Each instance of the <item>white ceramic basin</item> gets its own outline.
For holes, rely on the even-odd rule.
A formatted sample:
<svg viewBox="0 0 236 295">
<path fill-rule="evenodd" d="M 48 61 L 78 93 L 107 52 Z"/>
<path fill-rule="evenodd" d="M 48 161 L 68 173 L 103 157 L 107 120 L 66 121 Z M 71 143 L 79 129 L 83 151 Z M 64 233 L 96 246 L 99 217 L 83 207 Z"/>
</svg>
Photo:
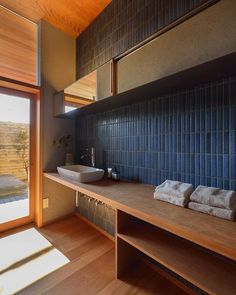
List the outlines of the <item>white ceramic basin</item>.
<svg viewBox="0 0 236 295">
<path fill-rule="evenodd" d="M 102 179 L 104 174 L 104 170 L 103 169 L 99 169 L 87 166 L 79 165 L 73 165 L 69 166 L 63 166 L 57 167 L 57 170 L 60 176 L 66 178 L 82 183 L 84 183 L 96 181 Z"/>
</svg>

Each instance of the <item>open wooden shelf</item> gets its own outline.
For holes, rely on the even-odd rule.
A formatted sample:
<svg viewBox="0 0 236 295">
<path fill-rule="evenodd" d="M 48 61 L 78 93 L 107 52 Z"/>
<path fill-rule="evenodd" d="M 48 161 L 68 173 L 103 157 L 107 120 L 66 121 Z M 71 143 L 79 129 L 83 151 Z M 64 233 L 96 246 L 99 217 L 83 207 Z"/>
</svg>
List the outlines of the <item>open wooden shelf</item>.
<svg viewBox="0 0 236 295">
<path fill-rule="evenodd" d="M 96 199 L 116 209 L 127 213 L 176 235 L 224 256 L 236 261 L 236 222 L 225 220 L 185 208 L 179 207 L 169 203 L 153 199 L 154 186 L 137 183 L 122 181 L 118 182 L 110 180 L 101 180 L 97 182 L 89 183 L 81 183 L 60 177 L 57 173 L 44 173 L 45 177 L 50 179 L 88 196 Z"/>
<path fill-rule="evenodd" d="M 196 245 L 158 228 L 152 225 L 130 216 L 130 222 L 126 221 L 116 236 L 129 244 L 180 276 L 199 288 L 210 294 L 234 294 L 236 289 L 236 264 L 232 261 L 210 252 Z"/>
<path fill-rule="evenodd" d="M 116 230 L 117 234 L 116 239 L 116 277 L 121 278 L 125 276 L 125 272 L 137 262 L 144 254 L 190 283 L 210 294 L 234 294 L 236 289 L 236 223 L 211 216 L 180 207 L 164 202 L 153 199 L 154 186 L 135 183 L 131 183 L 122 181 L 118 182 L 107 180 L 102 180 L 97 182 L 85 184 L 62 178 L 56 173 L 45 173 L 44 176 L 50 179 L 88 196 L 96 199 L 116 209 Z M 181 285 L 185 285 L 185 283 L 179 280 Z"/>
</svg>

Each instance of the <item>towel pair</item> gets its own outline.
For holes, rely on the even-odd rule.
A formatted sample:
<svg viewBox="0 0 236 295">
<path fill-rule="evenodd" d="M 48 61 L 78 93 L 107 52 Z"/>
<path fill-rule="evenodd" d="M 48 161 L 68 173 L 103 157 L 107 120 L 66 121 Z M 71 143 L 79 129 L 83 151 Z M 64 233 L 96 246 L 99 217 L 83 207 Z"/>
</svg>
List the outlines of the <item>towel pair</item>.
<svg viewBox="0 0 236 295">
<path fill-rule="evenodd" d="M 217 188 L 202 186 L 200 184 L 190 197 L 190 202 L 188 206 L 191 209 L 205 213 L 222 218 L 230 220 L 235 220 L 236 204 L 236 192 L 227 190 L 224 190 Z"/>
<path fill-rule="evenodd" d="M 188 204 L 190 197 L 191 194 L 193 190 L 192 184 L 184 183 L 177 181 L 166 180 L 165 182 L 160 185 L 156 187 L 154 194 L 154 199 L 156 199 L 168 202 L 179 206 L 184 207 Z"/>
<path fill-rule="evenodd" d="M 191 184 L 175 181 L 167 180 L 160 185 L 156 187 L 154 194 L 154 198 L 159 200 L 168 202 L 185 208 L 188 204 L 188 208 L 197 211 L 205 213 L 221 218 L 230 220 L 234 220 L 236 216 L 236 192 L 217 188 L 203 186 L 199 185 L 193 193 L 193 188 Z"/>
</svg>

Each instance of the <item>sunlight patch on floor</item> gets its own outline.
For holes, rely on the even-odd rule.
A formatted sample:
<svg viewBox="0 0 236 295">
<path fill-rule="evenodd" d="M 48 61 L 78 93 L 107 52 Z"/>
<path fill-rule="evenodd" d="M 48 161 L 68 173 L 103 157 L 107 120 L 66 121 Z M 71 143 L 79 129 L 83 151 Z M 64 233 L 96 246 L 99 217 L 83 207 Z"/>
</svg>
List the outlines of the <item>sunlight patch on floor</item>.
<svg viewBox="0 0 236 295">
<path fill-rule="evenodd" d="M 60 251 L 53 247 L 51 243 L 44 238 L 36 229 L 32 228 L 33 229 L 26 230 L 19 233 L 8 236 L 0 240 L 0 295 L 13 294 L 28 286 L 52 272 L 61 267 L 69 262 L 68 258 L 63 255 Z"/>
<path fill-rule="evenodd" d="M 30 199 L 21 197 L 23 198 L 11 197 L 8 197 L 4 203 L 4 199 L 0 200 L 0 224 L 5 222 L 9 222 L 9 221 L 24 217 L 29 215 L 29 200 Z M 10 198 L 10 202 L 9 200 Z"/>
</svg>

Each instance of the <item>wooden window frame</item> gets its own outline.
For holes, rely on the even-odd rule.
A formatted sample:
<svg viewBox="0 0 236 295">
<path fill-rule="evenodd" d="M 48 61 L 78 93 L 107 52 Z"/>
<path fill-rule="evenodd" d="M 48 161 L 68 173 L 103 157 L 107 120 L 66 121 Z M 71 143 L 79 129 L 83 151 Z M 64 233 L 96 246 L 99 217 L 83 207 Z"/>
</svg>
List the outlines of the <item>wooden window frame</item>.
<svg viewBox="0 0 236 295">
<path fill-rule="evenodd" d="M 19 219 L 7 222 L 0 226 L 0 231 L 4 231 L 16 227 L 21 226 L 27 223 L 35 222 L 38 227 L 42 227 L 42 109 L 42 105 L 40 99 L 40 87 L 31 85 L 26 83 L 20 82 L 3 77 L 0 77 L 0 85 L 1 93 L 27 98 L 31 99 L 30 120 L 30 136 L 32 144 L 30 148 L 30 174 L 31 178 L 30 185 L 30 192 L 31 196 L 30 201 L 30 215 Z"/>
</svg>

